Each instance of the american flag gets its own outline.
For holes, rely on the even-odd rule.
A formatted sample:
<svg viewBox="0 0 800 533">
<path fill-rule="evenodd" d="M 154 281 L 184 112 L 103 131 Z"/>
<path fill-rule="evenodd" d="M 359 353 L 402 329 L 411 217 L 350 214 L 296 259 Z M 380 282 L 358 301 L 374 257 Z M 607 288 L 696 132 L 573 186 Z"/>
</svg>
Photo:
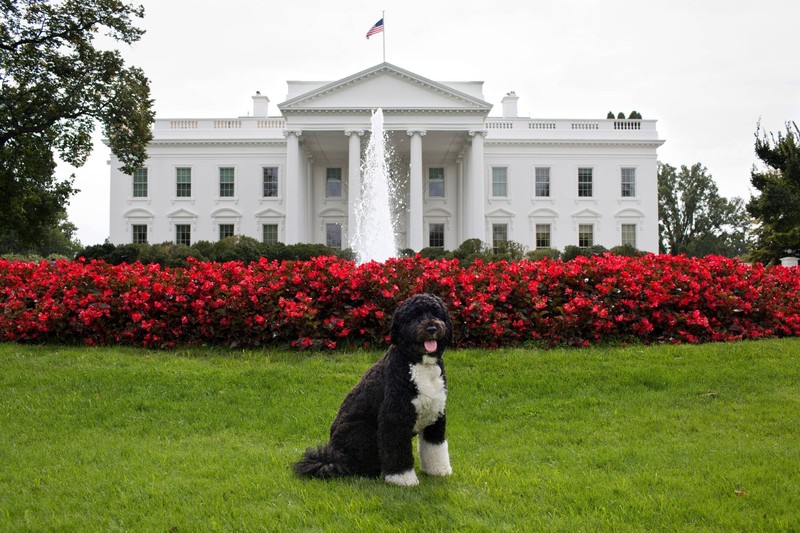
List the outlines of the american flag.
<svg viewBox="0 0 800 533">
<path fill-rule="evenodd" d="M 384 21 L 382 17 L 381 19 L 372 26 L 367 33 L 366 36 L 367 40 L 371 36 L 384 31 Z"/>
</svg>

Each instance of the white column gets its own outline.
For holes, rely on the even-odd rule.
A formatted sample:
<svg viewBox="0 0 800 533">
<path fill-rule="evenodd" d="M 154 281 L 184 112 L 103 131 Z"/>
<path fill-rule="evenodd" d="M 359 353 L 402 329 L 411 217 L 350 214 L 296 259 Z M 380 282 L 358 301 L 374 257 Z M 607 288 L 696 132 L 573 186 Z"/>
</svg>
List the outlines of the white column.
<svg viewBox="0 0 800 533">
<path fill-rule="evenodd" d="M 470 130 L 469 134 L 472 138 L 470 155 L 469 174 L 467 181 L 467 200 L 464 212 L 466 223 L 465 228 L 466 232 L 465 239 L 476 238 L 486 242 L 485 219 L 485 198 L 486 192 L 484 162 L 484 138 L 487 133 L 487 130 Z"/>
<path fill-rule="evenodd" d="M 301 182 L 303 178 L 300 157 L 299 137 L 303 132 L 299 130 L 283 130 L 287 140 L 287 155 L 285 185 L 285 238 L 286 244 L 294 244 L 300 242 L 301 213 L 306 211 L 301 208 L 301 202 L 306 201 L 300 196 Z"/>
<path fill-rule="evenodd" d="M 464 156 L 465 148 L 459 151 L 456 159 L 457 165 L 456 188 L 456 209 L 455 240 L 452 247 L 454 248 L 458 246 L 465 240 L 464 235 L 465 234 L 464 227 L 464 200 L 465 196 L 464 192 L 465 184 L 465 169 Z"/>
<path fill-rule="evenodd" d="M 361 137 L 365 132 L 362 130 L 345 130 L 345 135 L 349 137 L 348 183 L 348 224 L 347 229 L 348 241 L 353 248 L 356 229 L 356 209 L 360 202 L 361 198 Z"/>
<path fill-rule="evenodd" d="M 426 134 L 426 130 L 408 130 L 407 133 L 410 137 L 410 186 L 408 240 L 408 246 L 415 251 L 420 251 L 424 246 L 423 209 L 423 179 L 422 156 L 422 137 Z"/>
</svg>

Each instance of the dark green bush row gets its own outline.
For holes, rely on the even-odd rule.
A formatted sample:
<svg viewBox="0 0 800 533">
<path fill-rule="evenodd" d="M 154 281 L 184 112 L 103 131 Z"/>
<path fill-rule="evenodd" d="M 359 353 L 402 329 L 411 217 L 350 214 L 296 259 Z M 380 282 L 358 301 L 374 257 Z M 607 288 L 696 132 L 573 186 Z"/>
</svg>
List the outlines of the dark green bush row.
<svg viewBox="0 0 800 533">
<path fill-rule="evenodd" d="M 187 257 L 192 257 L 200 261 L 225 262 L 230 261 L 254 262 L 263 257 L 272 260 L 306 260 L 320 256 L 334 256 L 345 259 L 354 259 L 351 249 L 337 250 L 321 244 L 309 244 L 305 243 L 290 245 L 280 243 L 268 245 L 246 236 L 235 236 L 216 242 L 200 241 L 189 246 L 170 243 L 152 244 L 133 244 L 115 245 L 110 243 L 88 246 L 79 255 L 89 260 L 96 259 L 112 264 L 131 263 L 138 261 L 147 264 L 155 263 L 164 266 L 185 266 Z M 419 252 L 422 257 L 432 259 L 457 259 L 468 266 L 478 259 L 488 262 L 501 260 L 516 261 L 523 259 L 539 260 L 544 258 L 570 260 L 580 256 L 589 257 L 607 252 L 617 255 L 632 257 L 640 256 L 644 253 L 628 245 L 614 247 L 609 250 L 602 246 L 583 248 L 568 246 L 561 252 L 555 249 L 539 249 L 527 252 L 523 245 L 510 240 L 497 250 L 477 239 L 469 239 L 452 251 L 436 248 L 425 248 Z M 400 251 L 402 257 L 413 257 L 417 254 L 411 249 Z"/>
<path fill-rule="evenodd" d="M 310 244 L 304 243 L 288 245 L 282 243 L 265 244 L 247 236 L 235 236 L 215 242 L 199 241 L 189 246 L 167 242 L 159 244 L 130 244 L 116 245 L 107 242 L 103 244 L 88 246 L 78 255 L 88 260 L 97 259 L 115 265 L 139 261 L 144 264 L 158 264 L 162 266 L 185 266 L 187 258 L 192 257 L 200 261 L 224 262 L 233 261 L 242 261 L 246 263 L 257 261 L 262 257 L 271 260 L 298 260 L 302 261 L 321 256 L 334 256 L 344 259 L 353 259 L 351 250 L 337 250 L 321 244 Z"/>
</svg>

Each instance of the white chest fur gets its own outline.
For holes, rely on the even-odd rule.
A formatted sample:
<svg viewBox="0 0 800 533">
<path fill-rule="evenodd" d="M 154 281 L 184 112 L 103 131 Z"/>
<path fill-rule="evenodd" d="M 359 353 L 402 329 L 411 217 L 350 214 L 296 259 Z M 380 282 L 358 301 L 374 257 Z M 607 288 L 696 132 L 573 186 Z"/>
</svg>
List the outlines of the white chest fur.
<svg viewBox="0 0 800 533">
<path fill-rule="evenodd" d="M 410 377 L 417 387 L 418 393 L 417 397 L 412 400 L 417 416 L 414 431 L 418 433 L 423 429 L 436 421 L 445 412 L 446 390 L 440 367 L 435 364 L 423 364 L 410 364 Z"/>
</svg>

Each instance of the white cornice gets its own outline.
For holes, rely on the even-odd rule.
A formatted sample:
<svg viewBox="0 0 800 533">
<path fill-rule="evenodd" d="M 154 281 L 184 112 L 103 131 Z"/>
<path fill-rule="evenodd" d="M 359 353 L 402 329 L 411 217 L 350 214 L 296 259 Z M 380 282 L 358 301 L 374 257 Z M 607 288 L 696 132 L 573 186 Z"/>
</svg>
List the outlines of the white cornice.
<svg viewBox="0 0 800 533">
<path fill-rule="evenodd" d="M 501 139 L 503 140 L 486 138 L 484 142 L 485 145 L 507 145 L 511 146 L 516 145 L 522 146 L 539 145 L 561 145 L 604 146 L 613 145 L 620 146 L 632 146 L 657 148 L 664 144 L 665 140 L 650 140 L 614 139 Z"/>
</svg>

